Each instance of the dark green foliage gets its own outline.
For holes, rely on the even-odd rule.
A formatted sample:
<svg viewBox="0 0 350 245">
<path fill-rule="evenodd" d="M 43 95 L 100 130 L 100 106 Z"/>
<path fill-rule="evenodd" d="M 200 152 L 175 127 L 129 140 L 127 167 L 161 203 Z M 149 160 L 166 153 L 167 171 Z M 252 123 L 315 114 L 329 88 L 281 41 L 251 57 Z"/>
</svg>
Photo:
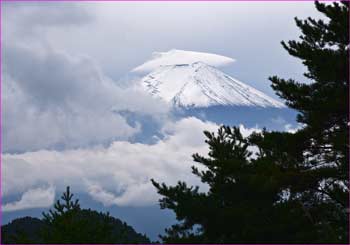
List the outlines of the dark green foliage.
<svg viewBox="0 0 350 245">
<path fill-rule="evenodd" d="M 74 201 L 72 201 L 73 195 L 75 195 L 70 192 L 70 188 L 69 185 L 66 189 L 66 193 L 65 191 L 60 198 L 64 201 L 63 205 L 58 199 L 54 205 L 54 210 L 49 210 L 49 213 L 44 213 L 43 211 L 43 220 L 47 223 L 51 225 L 52 224 L 60 217 L 64 216 L 66 213 L 73 214 L 77 213 L 80 209 L 79 200 L 77 199 Z"/>
<path fill-rule="evenodd" d="M 321 218 L 332 223 L 333 229 L 348 230 L 346 210 L 349 210 L 349 133 L 349 50 L 349 2 L 336 2 L 330 5 L 316 3 L 316 8 L 329 18 L 328 22 L 314 20 L 310 18 L 306 21 L 296 20 L 297 25 L 302 31 L 301 41 L 290 41 L 282 44 L 291 55 L 301 59 L 308 69 L 305 76 L 312 80 L 312 84 L 303 84 L 290 80 L 286 80 L 275 77 L 270 78 L 272 86 L 280 97 L 287 100 L 287 104 L 299 111 L 298 121 L 305 124 L 304 128 L 298 132 L 296 136 L 303 145 L 304 160 L 299 175 L 299 186 L 308 191 L 308 195 L 314 196 L 313 201 L 318 197 L 322 205 L 326 200 L 333 210 L 331 215 Z"/>
<path fill-rule="evenodd" d="M 145 236 L 137 233 L 131 227 L 117 219 L 111 217 L 108 213 L 106 214 L 88 209 L 83 209 L 76 212 L 69 211 L 57 218 L 50 224 L 50 228 L 44 231 L 43 235 L 45 243 L 122 243 L 150 243 L 149 239 Z"/>
<path fill-rule="evenodd" d="M 14 220 L 8 224 L 1 227 L 1 244 L 11 244 L 20 243 L 24 244 L 31 243 L 43 243 L 43 241 L 39 234 L 45 225 L 43 221 L 37 218 L 28 217 L 19 218 Z"/>
<path fill-rule="evenodd" d="M 319 238 L 321 232 L 317 229 L 304 229 L 312 223 L 308 214 L 299 200 L 290 197 L 289 201 L 282 197 L 283 193 L 287 193 L 290 181 L 294 179 L 292 161 L 285 161 L 286 165 L 279 162 L 284 160 L 284 154 L 277 152 L 268 152 L 267 147 L 263 148 L 252 142 L 258 142 L 263 145 L 273 145 L 277 137 L 283 143 L 286 137 L 283 133 L 272 133 L 274 140 L 266 139 L 262 136 L 271 133 L 255 134 L 249 138 L 244 138 L 237 127 L 230 128 L 224 126 L 219 128 L 217 135 L 205 131 L 210 151 L 207 158 L 197 154 L 193 156 L 195 161 L 205 166 L 205 171 L 193 166 L 193 173 L 201 178 L 201 181 L 209 186 L 209 192 L 199 192 L 198 187 L 188 187 L 184 182 L 179 182 L 177 186 L 171 187 L 152 181 L 158 191 L 163 197 L 160 201 L 161 207 L 174 210 L 180 223 L 166 230 L 166 235 L 161 237 L 165 243 L 255 243 L 263 242 L 268 243 L 291 242 L 318 242 L 325 241 Z M 258 156 L 252 157 L 252 152 L 248 150 L 249 145 L 258 147 Z"/>
<path fill-rule="evenodd" d="M 349 154 L 348 133 L 349 117 L 349 3 L 344 2 L 340 3 L 324 4 L 316 2 L 316 8 L 327 17 L 329 21 L 316 20 L 309 18 L 304 21 L 296 19 L 296 24 L 303 31 L 299 41 L 282 42 L 283 47 L 293 56 L 301 59 L 308 70 L 305 75 L 312 83 L 299 83 L 291 79 L 286 80 L 275 77 L 270 78 L 273 88 L 279 96 L 285 100 L 287 105 L 299 111 L 297 119 L 304 127 L 295 133 L 279 132 L 267 132 L 255 133 L 247 138 L 243 137 L 238 128 L 221 127 L 216 134 L 205 132 L 210 151 L 207 158 L 196 154 L 192 158 L 202 167 L 193 167 L 193 173 L 209 186 L 209 192 L 200 192 L 198 187 L 192 187 L 183 182 L 171 187 L 151 181 L 163 197 L 160 201 L 161 208 L 172 209 L 176 214 L 179 223 L 166 230 L 166 235 L 161 237 L 167 243 L 349 243 L 348 223 L 349 205 Z M 258 153 L 252 155 L 252 148 Z"/>
<path fill-rule="evenodd" d="M 307 125 L 305 129 L 307 136 L 313 140 L 315 147 L 309 147 L 315 153 L 322 153 L 327 161 L 333 160 L 336 164 L 346 163 L 348 151 L 347 136 L 349 104 L 349 3 L 344 2 L 327 5 L 316 3 L 317 9 L 331 19 L 328 24 L 321 20 L 317 21 L 310 18 L 306 21 L 296 20 L 297 25 L 302 31 L 301 42 L 291 41 L 287 43 L 281 42 L 288 52 L 295 57 L 300 58 L 307 67 L 309 71 L 304 75 L 313 80 L 311 84 L 299 83 L 293 80 L 286 80 L 275 77 L 269 78 L 272 82 L 272 86 L 280 97 L 284 98 L 289 106 L 299 111 L 298 121 Z M 332 150 L 327 154 L 326 144 L 331 144 Z"/>
<path fill-rule="evenodd" d="M 66 191 L 62 196 L 63 204 L 58 200 L 54 206 L 54 210 L 50 210 L 49 213 L 43 213 L 44 218 L 42 220 L 30 218 L 27 220 L 19 219 L 3 227 L 2 233 L 3 243 L 54 243 L 58 244 L 65 243 L 75 243 L 79 244 L 84 243 L 106 243 L 112 244 L 115 243 L 150 243 L 150 241 L 146 236 L 135 232 L 134 229 L 118 219 L 112 217 L 107 213 L 98 212 L 88 209 L 81 209 L 78 200 L 72 201 L 73 194 L 71 194 L 68 186 Z"/>
</svg>

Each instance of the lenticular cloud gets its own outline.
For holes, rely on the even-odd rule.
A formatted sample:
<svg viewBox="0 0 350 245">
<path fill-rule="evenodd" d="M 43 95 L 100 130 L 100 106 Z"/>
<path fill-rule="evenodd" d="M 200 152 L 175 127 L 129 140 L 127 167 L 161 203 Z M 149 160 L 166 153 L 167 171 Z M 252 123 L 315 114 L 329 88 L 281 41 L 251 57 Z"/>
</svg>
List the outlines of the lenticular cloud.
<svg viewBox="0 0 350 245">
<path fill-rule="evenodd" d="M 201 62 L 205 63 L 210 66 L 219 67 L 231 64 L 236 60 L 228 57 L 215 54 L 199 52 L 179 50 L 174 49 L 167 52 L 155 52 L 152 54 L 152 58 L 148 61 L 137 67 L 132 70 L 133 72 L 142 73 L 150 72 L 157 68 L 161 66 L 181 64 L 192 64 L 196 62 Z"/>
</svg>

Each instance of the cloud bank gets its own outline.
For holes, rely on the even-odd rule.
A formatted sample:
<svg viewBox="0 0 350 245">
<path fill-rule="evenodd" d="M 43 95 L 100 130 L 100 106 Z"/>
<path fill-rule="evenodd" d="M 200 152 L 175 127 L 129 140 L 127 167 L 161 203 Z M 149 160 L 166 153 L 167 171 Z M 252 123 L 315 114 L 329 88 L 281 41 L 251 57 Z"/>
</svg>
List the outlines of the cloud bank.
<svg viewBox="0 0 350 245">
<path fill-rule="evenodd" d="M 65 53 L 50 49 L 31 49 L 16 45 L 5 46 L 4 59 L 3 84 L 2 96 L 3 108 L 3 152 L 31 151 L 42 149 L 82 147 L 97 144 L 107 143 L 117 139 L 124 140 L 128 139 L 140 131 L 140 125 L 129 125 L 126 120 L 118 111 L 125 110 L 160 118 L 166 115 L 169 109 L 167 105 L 143 91 L 133 88 L 121 89 L 111 79 L 104 75 L 94 61 L 88 57 L 78 57 L 69 55 Z"/>
<path fill-rule="evenodd" d="M 15 193 L 25 193 L 39 185 L 53 186 L 59 191 L 64 190 L 65 186 L 70 185 L 73 192 L 86 192 L 95 200 L 107 206 L 113 205 L 126 206 L 145 206 L 155 204 L 158 198 L 155 188 L 150 184 L 151 177 L 160 182 L 165 182 L 172 185 L 181 180 L 193 185 L 200 185 L 203 191 L 207 189 L 191 171 L 191 166 L 196 164 L 192 161 L 191 154 L 196 153 L 207 155 L 208 147 L 204 142 L 205 138 L 203 130 L 216 131 L 219 125 L 209 122 L 205 122 L 193 117 L 189 117 L 176 122 L 169 122 L 163 128 L 164 138 L 151 145 L 124 141 L 115 141 L 108 148 L 101 147 L 90 149 L 85 149 L 60 151 L 48 151 L 44 150 L 19 154 L 3 154 L 3 175 L 2 184 L 4 196 Z M 28 194 L 24 194 L 16 207 L 28 208 L 24 203 Z M 241 126 L 242 131 L 244 135 L 250 134 L 254 129 L 247 129 Z M 8 207 L 8 211 L 15 210 Z"/>
<path fill-rule="evenodd" d="M 31 189 L 25 192 L 21 197 L 19 201 L 8 203 L 2 206 L 2 211 L 5 212 L 15 211 L 20 210 L 34 208 L 39 208 L 48 207 L 52 205 L 54 201 L 55 195 L 55 190 L 52 186 L 47 188 L 41 188 Z"/>
<path fill-rule="evenodd" d="M 162 129 L 166 133 L 165 138 L 152 145 L 122 141 L 115 141 L 108 148 L 101 147 L 90 149 L 86 149 L 59 151 L 48 151 L 44 150 L 19 154 L 3 154 L 3 173 L 2 186 L 4 195 L 25 192 L 39 185 L 47 185 L 54 186 L 59 190 L 64 190 L 66 185 L 71 185 L 74 192 L 87 192 L 95 199 L 107 205 L 147 205 L 156 201 L 157 197 L 155 191 L 150 182 L 150 178 L 174 184 L 179 180 L 185 180 L 195 184 L 200 184 L 191 175 L 190 167 L 192 163 L 191 155 L 196 152 L 203 154 L 207 153 L 207 147 L 204 142 L 203 130 L 216 130 L 218 125 L 208 122 L 203 122 L 195 118 L 189 118 L 176 122 L 169 123 Z"/>
</svg>

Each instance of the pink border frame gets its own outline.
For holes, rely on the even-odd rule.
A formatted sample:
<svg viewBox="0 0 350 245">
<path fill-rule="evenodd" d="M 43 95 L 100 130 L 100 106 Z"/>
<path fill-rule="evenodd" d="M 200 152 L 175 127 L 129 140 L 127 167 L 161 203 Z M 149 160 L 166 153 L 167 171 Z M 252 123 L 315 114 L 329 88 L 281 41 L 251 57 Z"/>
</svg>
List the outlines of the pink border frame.
<svg viewBox="0 0 350 245">
<path fill-rule="evenodd" d="M 0 190 L 0 245 L 1 243 L 1 237 L 2 215 L 2 181 L 1 183 L 2 175 L 2 60 L 1 62 L 2 54 L 2 24 L 1 26 L 2 18 L 2 2 L 314 2 L 314 0 L 0 0 L 0 131 Z M 317 0 L 320 2 L 340 2 L 340 0 Z M 342 1 L 350 2 L 350 0 L 344 0 Z M 238 245 L 248 245 L 246 244 L 235 244 Z M 350 220 L 350 212 L 349 214 L 349 222 Z M 350 111 L 348 115 L 350 118 Z M 272 245 L 271 243 L 266 245 Z M 314 244 L 317 245 L 322 245 L 320 244 Z M 279 245 L 284 245 L 283 243 Z M 349 142 L 350 144 L 350 137 Z M 349 21 L 350 24 L 350 18 Z"/>
</svg>

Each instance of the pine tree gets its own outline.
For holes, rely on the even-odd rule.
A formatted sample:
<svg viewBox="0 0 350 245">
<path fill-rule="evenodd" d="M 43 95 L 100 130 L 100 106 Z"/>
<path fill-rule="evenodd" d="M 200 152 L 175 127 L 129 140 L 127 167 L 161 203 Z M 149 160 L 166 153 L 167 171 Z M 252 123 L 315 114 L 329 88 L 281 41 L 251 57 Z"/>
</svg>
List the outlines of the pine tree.
<svg viewBox="0 0 350 245">
<path fill-rule="evenodd" d="M 160 201 L 161 208 L 173 209 L 179 222 L 166 230 L 166 235 L 160 237 L 166 243 L 244 243 L 319 242 L 336 241 L 319 227 L 311 226 L 309 211 L 305 212 L 304 206 L 300 204 L 300 199 L 291 197 L 287 199 L 284 195 L 292 193 L 287 193 L 291 183 L 296 177 L 294 164 L 297 159 L 288 159 L 283 148 L 288 148 L 287 144 L 295 139 L 291 134 L 274 132 L 256 133 L 247 138 L 243 137 L 239 129 L 221 126 L 216 134 L 205 132 L 210 151 L 207 158 L 197 154 L 193 155 L 194 161 L 206 167 L 203 171 L 196 167 L 192 168 L 194 174 L 201 178 L 201 181 L 209 186 L 209 192 L 200 192 L 198 187 L 189 187 L 185 182 L 179 182 L 176 186 L 172 187 L 152 181 L 158 191 L 163 197 Z M 257 147 L 258 153 L 253 154 L 252 147 Z"/>
<path fill-rule="evenodd" d="M 292 55 L 302 60 L 308 71 L 305 75 L 312 83 L 299 83 L 291 79 L 287 80 L 271 77 L 272 86 L 279 96 L 285 100 L 287 105 L 299 111 L 297 119 L 304 127 L 293 134 L 285 132 L 268 132 L 254 133 L 248 138 L 243 137 L 237 128 L 221 127 L 216 135 L 205 131 L 210 151 L 208 157 L 193 155 L 194 161 L 205 167 L 202 171 L 193 166 L 193 173 L 201 178 L 201 181 L 209 186 L 209 192 L 200 192 L 198 187 L 187 186 L 183 181 L 172 187 L 151 181 L 163 197 L 160 201 L 161 208 L 167 208 L 174 211 L 179 222 L 166 230 L 166 235 L 161 237 L 165 243 L 189 243 L 193 242 L 210 243 L 252 243 L 256 242 L 271 243 L 275 242 L 314 243 L 348 243 L 349 182 L 348 163 L 349 146 L 348 142 L 349 110 L 349 3 L 323 4 L 316 2 L 316 8 L 328 18 L 327 22 L 310 18 L 304 21 L 296 19 L 296 23 L 302 32 L 301 41 L 282 42 L 283 47 Z M 257 148 L 257 154 L 252 156 L 251 147 Z"/>
<path fill-rule="evenodd" d="M 62 194 L 61 198 L 63 202 L 58 199 L 54 205 L 54 209 L 49 211 L 49 213 L 43 213 L 43 220 L 47 225 L 42 234 L 45 242 L 50 243 L 72 243 L 75 241 L 79 240 L 81 234 L 83 230 L 78 225 L 77 219 L 78 215 L 81 210 L 78 198 L 74 202 L 73 199 L 74 194 L 71 194 L 69 185 L 65 190 L 67 191 Z"/>
<path fill-rule="evenodd" d="M 111 244 L 118 243 L 149 243 L 149 239 L 145 236 L 137 233 L 129 226 L 121 221 L 110 216 L 108 212 L 106 213 L 98 212 L 88 209 L 80 209 L 79 199 L 73 200 L 73 195 L 68 186 L 65 193 L 61 196 L 62 202 L 58 199 L 54 206 L 54 210 L 50 210 L 49 213 L 43 213 L 45 225 L 40 234 L 40 238 L 46 243 L 75 243 L 79 244 L 86 243 L 86 244 L 99 243 Z"/>
<path fill-rule="evenodd" d="M 282 42 L 283 47 L 293 56 L 299 58 L 307 68 L 307 73 L 303 74 L 312 81 L 309 83 L 300 83 L 291 79 L 287 80 L 276 77 L 271 77 L 272 87 L 280 97 L 286 100 L 287 105 L 299 111 L 297 120 L 305 126 L 299 131 L 295 137 L 299 138 L 299 144 L 303 146 L 302 152 L 303 162 L 298 170 L 299 184 L 293 186 L 300 188 L 294 190 L 295 194 L 305 197 L 304 206 L 310 206 L 310 199 L 313 200 L 312 204 L 315 209 L 315 222 L 329 224 L 329 231 L 335 236 L 348 237 L 349 189 L 349 114 L 349 2 L 335 2 L 329 5 L 316 2 L 316 8 L 327 17 L 328 21 L 309 19 L 303 21 L 296 18 L 296 24 L 303 31 L 299 41 Z M 315 207 L 322 207 L 326 203 L 333 211 L 319 217 L 316 213 L 322 211 Z"/>
<path fill-rule="evenodd" d="M 54 210 L 49 210 L 49 213 L 47 213 L 43 212 L 43 219 L 45 222 L 50 224 L 54 222 L 58 217 L 62 216 L 67 213 L 72 213 L 77 211 L 80 210 L 80 206 L 78 198 L 74 201 L 72 201 L 73 195 L 75 195 L 70 192 L 70 188 L 68 185 L 66 188 L 66 192 L 62 193 L 61 199 L 64 201 L 63 205 L 58 199 L 54 205 Z"/>
</svg>

